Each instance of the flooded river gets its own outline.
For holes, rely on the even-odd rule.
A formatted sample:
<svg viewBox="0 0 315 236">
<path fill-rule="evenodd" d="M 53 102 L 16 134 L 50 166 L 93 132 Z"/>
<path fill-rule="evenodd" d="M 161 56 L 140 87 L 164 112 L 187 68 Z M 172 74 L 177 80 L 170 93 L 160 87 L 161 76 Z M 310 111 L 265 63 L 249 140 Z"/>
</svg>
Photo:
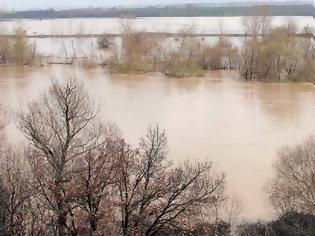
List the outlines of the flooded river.
<svg viewBox="0 0 315 236">
<path fill-rule="evenodd" d="M 71 75 L 83 80 L 92 97 L 102 105 L 101 116 L 105 120 L 116 122 L 125 136 L 132 144 L 136 144 L 139 137 L 143 135 L 147 126 L 158 123 L 167 133 L 169 141 L 170 157 L 176 162 L 187 160 L 209 160 L 214 161 L 218 170 L 226 173 L 229 191 L 237 194 L 243 203 L 243 217 L 264 217 L 271 214 L 264 198 L 263 186 L 272 175 L 272 163 L 276 156 L 278 150 L 282 147 L 300 142 L 310 135 L 315 134 L 315 89 L 312 84 L 302 83 L 269 83 L 247 82 L 240 81 L 236 72 L 219 71 L 210 73 L 206 78 L 176 79 L 170 79 L 162 77 L 158 74 L 138 75 L 110 75 L 99 69 L 88 71 L 71 67 L 55 66 L 41 68 L 23 67 L 25 68 L 5 67 L 0 67 L 0 103 L 15 110 L 30 100 L 34 99 L 48 86 L 53 78 L 64 78 Z M 19 135 L 12 124 L 9 130 L 8 138 L 12 141 L 19 141 Z"/>
</svg>

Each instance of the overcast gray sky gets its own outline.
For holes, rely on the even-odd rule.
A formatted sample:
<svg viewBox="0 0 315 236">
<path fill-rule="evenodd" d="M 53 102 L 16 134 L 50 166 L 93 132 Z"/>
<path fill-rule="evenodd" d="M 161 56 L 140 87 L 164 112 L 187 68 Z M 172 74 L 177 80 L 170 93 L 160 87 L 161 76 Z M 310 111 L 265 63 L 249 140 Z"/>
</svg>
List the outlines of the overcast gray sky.
<svg viewBox="0 0 315 236">
<path fill-rule="evenodd" d="M 0 8 L 4 8 L 6 10 L 11 10 L 13 9 L 18 10 L 41 9 L 53 8 L 56 9 L 74 8 L 91 7 L 100 7 L 123 6 L 146 5 L 168 4 L 191 3 L 228 2 L 254 1 L 256 0 L 0 0 Z M 266 2 L 275 1 L 280 1 L 278 0 L 258 0 L 261 1 L 268 1 Z M 286 0 L 279 0 L 284 1 Z"/>
</svg>

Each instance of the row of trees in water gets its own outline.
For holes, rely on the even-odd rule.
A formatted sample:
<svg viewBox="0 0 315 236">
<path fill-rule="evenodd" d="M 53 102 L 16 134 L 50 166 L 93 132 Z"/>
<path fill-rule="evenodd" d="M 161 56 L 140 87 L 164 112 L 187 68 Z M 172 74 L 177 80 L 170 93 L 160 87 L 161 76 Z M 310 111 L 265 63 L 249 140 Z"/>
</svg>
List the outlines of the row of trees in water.
<svg viewBox="0 0 315 236">
<path fill-rule="evenodd" d="M 169 37 L 162 34 L 161 35 L 144 32 L 137 32 L 133 27 L 130 20 L 122 22 L 122 27 L 121 48 L 117 49 L 114 42 L 105 45 L 114 45 L 114 52 L 109 64 L 111 71 L 115 73 L 146 72 L 155 71 L 162 72 L 166 75 L 172 77 L 180 77 L 203 76 L 207 70 L 230 69 L 236 68 L 236 59 L 238 48 L 234 46 L 226 38 L 221 37 L 219 41 L 213 45 L 205 41 L 208 39 L 192 36 L 196 33 L 194 25 L 178 32 L 179 37 Z M 105 38 L 100 38 L 100 46 L 104 41 L 111 42 L 111 39 Z"/>
<path fill-rule="evenodd" d="M 246 34 L 249 34 L 253 37 L 245 39 L 240 51 L 240 57 L 239 68 L 240 74 L 244 79 L 249 80 L 306 80 L 312 81 L 314 79 L 315 51 L 314 43 L 311 36 L 313 35 L 313 29 L 309 26 L 305 26 L 300 33 L 310 36 L 309 38 L 298 38 L 296 35 L 298 30 L 294 22 L 290 21 L 288 22 L 287 26 L 271 27 L 271 17 L 265 15 L 259 16 L 252 16 L 243 18 L 243 23 Z"/>
<path fill-rule="evenodd" d="M 97 56 L 99 52 L 94 51 L 76 63 L 85 68 L 91 68 L 100 65 L 107 65 L 112 73 L 130 73 L 161 72 L 170 77 L 192 77 L 205 75 L 207 70 L 234 69 L 239 71 L 240 76 L 246 80 L 277 81 L 313 81 L 315 69 L 315 46 L 312 38 L 313 30 L 309 25 L 301 30 L 291 21 L 285 26 L 272 27 L 272 17 L 268 14 L 268 9 L 255 7 L 247 16 L 243 17 L 242 20 L 245 36 L 240 47 L 235 46 L 223 33 L 215 43 L 210 43 L 208 38 L 192 36 L 196 33 L 194 25 L 178 32 L 178 36 L 171 37 L 160 34 L 149 33 L 135 30 L 131 20 L 123 20 L 121 24 L 121 36 L 119 40 L 106 36 L 98 38 L 98 46 L 105 54 L 111 56 L 101 57 Z M 12 63 L 20 65 L 31 64 L 41 55 L 36 56 L 36 49 L 35 44 L 29 42 L 25 32 L 22 27 L 17 27 L 13 33 L 13 37 L 0 36 L 0 64 Z M 75 63 L 76 55 L 71 61 L 64 44 L 65 53 L 67 58 L 65 63 L 69 64 Z M 299 37 L 301 33 L 306 37 Z M 8 34 L 1 31 L 0 34 Z M 223 32 L 222 26 L 220 31 Z"/>
<path fill-rule="evenodd" d="M 240 223 L 237 217 L 241 209 L 239 200 L 227 195 L 225 175 L 216 170 L 213 163 L 192 161 L 174 165 L 168 158 L 167 134 L 157 126 L 149 127 L 137 146 L 133 148 L 122 136 L 115 124 L 102 122 L 96 111 L 94 102 L 90 99 L 81 82 L 74 78 L 63 82 L 55 81 L 45 93 L 36 101 L 30 102 L 24 110 L 17 113 L 17 124 L 25 138 L 25 147 L 13 147 L 6 141 L 5 132 L 6 122 L 1 122 L 0 169 L 0 235 L 192 235 L 227 236 L 231 235 L 246 236 L 315 235 L 315 176 L 315 140 L 311 138 L 302 144 L 285 149 L 280 153 L 274 165 L 274 177 L 267 185 L 266 190 L 267 196 L 276 216 L 272 221 L 261 220 L 255 223 Z M 2 111 L 3 121 L 10 115 Z"/>
<path fill-rule="evenodd" d="M 311 37 L 305 38 L 300 38 L 296 35 L 297 29 L 292 22 L 287 26 L 271 27 L 271 17 L 263 16 L 249 16 L 243 18 L 243 23 L 245 30 L 245 37 L 240 48 L 233 45 L 228 38 L 221 36 L 215 44 L 206 43 L 206 38 L 188 37 L 194 34 L 194 30 L 190 29 L 179 32 L 185 36 L 174 38 L 167 38 L 152 36 L 143 32 L 135 33 L 130 33 L 129 29 L 123 31 L 122 42 L 122 51 L 112 58 L 111 71 L 119 73 L 157 71 L 163 71 L 167 76 L 176 77 L 180 77 L 203 76 L 207 70 L 230 69 L 235 69 L 239 71 L 241 77 L 247 80 L 261 80 L 263 81 L 274 80 L 282 81 L 287 80 L 296 81 L 300 80 L 307 81 L 314 81 L 315 50 L 314 43 Z M 307 26 L 302 31 L 305 35 L 312 36 L 312 28 Z"/>
<path fill-rule="evenodd" d="M 279 81 L 292 80 L 313 81 L 315 69 L 315 46 L 312 38 L 313 34 L 313 28 L 309 26 L 299 29 L 293 21 L 289 20 L 286 26 L 272 27 L 272 18 L 265 7 L 259 8 L 253 8 L 249 15 L 242 18 L 242 24 L 244 29 L 245 37 L 241 40 L 243 44 L 239 47 L 234 46 L 229 39 L 222 34 L 215 44 L 207 42 L 207 38 L 197 37 L 192 36 L 197 33 L 194 26 L 181 30 L 178 37 L 166 37 L 134 30 L 130 21 L 122 22 L 122 40 L 120 50 L 116 50 L 110 64 L 111 71 L 121 73 L 156 71 L 160 71 L 171 77 L 180 77 L 203 76 L 207 70 L 230 69 L 235 69 L 239 71 L 241 77 L 247 80 L 260 80 L 264 81 L 273 80 Z M 114 45 L 110 38 L 99 38 L 100 47 L 104 46 L 103 42 L 107 42 L 106 46 Z M 222 26 L 220 26 L 221 34 L 223 31 Z M 299 38 L 299 34 L 305 36 Z"/>
</svg>

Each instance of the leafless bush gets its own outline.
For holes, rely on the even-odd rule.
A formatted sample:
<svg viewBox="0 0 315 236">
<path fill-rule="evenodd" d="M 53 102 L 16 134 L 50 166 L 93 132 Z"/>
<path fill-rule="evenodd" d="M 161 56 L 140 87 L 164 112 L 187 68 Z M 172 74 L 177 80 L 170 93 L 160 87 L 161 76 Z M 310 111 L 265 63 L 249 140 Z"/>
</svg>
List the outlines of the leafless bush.
<svg viewBox="0 0 315 236">
<path fill-rule="evenodd" d="M 130 20 L 122 22 L 121 27 L 122 31 L 121 46 L 121 52 L 116 51 L 117 54 L 113 56 L 111 61 L 110 68 L 112 72 L 117 73 L 142 72 L 148 72 L 157 70 L 159 63 L 161 51 L 161 46 L 163 42 L 163 37 L 155 36 L 149 33 L 144 32 L 140 32 L 134 29 Z"/>
<path fill-rule="evenodd" d="M 90 53 L 92 54 L 87 55 L 82 58 L 81 57 L 78 61 L 78 65 L 82 68 L 87 69 L 93 69 L 98 67 L 100 60 L 100 59 L 96 54 Z"/>
<path fill-rule="evenodd" d="M 97 42 L 99 49 L 108 49 L 114 44 L 113 40 L 114 39 L 108 36 L 105 35 L 100 37 L 97 40 Z"/>
<path fill-rule="evenodd" d="M 174 39 L 176 43 L 173 47 L 167 48 L 166 52 L 164 56 L 164 63 L 162 71 L 169 77 L 192 77 L 203 76 L 205 73 L 202 62 L 203 56 L 203 43 L 201 38 L 190 37 L 195 31 L 195 26 L 193 25 L 189 27 L 185 27 L 178 32 L 180 35 L 179 37 Z"/>
<path fill-rule="evenodd" d="M 315 147 L 315 143 L 314 138 L 309 138 L 307 141 L 294 147 L 288 147 L 279 153 L 278 158 L 274 164 L 274 176 L 267 187 L 267 191 L 270 203 L 276 212 L 280 215 L 287 212 L 295 211 L 314 214 L 315 210 L 315 190 L 314 177 L 315 157 L 314 153 Z"/>
</svg>

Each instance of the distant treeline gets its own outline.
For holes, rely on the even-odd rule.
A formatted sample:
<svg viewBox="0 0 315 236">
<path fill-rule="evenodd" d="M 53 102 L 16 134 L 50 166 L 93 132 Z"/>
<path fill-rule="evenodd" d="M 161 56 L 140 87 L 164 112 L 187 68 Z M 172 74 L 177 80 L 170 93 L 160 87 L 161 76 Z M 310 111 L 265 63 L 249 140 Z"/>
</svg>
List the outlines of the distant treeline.
<svg viewBox="0 0 315 236">
<path fill-rule="evenodd" d="M 247 13 L 250 7 L 251 6 L 227 6 L 217 7 L 195 4 L 187 4 L 185 5 L 157 7 L 129 8 L 87 8 L 83 9 L 57 10 L 50 9 L 46 10 L 35 10 L 14 12 L 10 12 L 4 15 L 7 18 L 27 18 L 32 19 L 37 18 L 41 19 L 46 18 L 66 18 L 89 17 L 120 17 L 124 16 L 145 17 L 186 17 L 209 16 L 241 16 Z M 289 5 L 269 5 L 273 15 L 278 16 L 313 16 L 314 14 L 313 6 L 311 4 Z"/>
</svg>

